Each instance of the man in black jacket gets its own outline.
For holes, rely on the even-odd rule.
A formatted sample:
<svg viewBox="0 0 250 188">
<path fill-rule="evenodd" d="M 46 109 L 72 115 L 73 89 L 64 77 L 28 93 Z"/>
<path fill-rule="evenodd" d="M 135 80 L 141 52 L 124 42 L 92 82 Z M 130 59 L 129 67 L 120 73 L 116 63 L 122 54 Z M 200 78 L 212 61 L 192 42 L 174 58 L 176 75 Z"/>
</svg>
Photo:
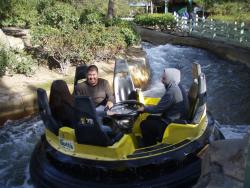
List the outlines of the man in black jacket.
<svg viewBox="0 0 250 188">
<path fill-rule="evenodd" d="M 156 106 L 148 106 L 142 107 L 137 111 L 141 112 L 145 112 L 153 114 L 161 114 L 161 116 L 149 116 L 146 120 L 142 121 L 141 126 L 142 133 L 143 139 L 145 146 L 155 145 L 157 141 L 161 141 L 165 130 L 168 124 L 173 121 L 182 119 L 183 120 L 187 120 L 188 110 L 188 104 L 186 92 L 182 88 L 179 83 L 180 83 L 180 70 L 173 68 L 168 68 L 164 70 L 162 77 L 162 83 L 164 84 L 166 91 L 164 95 Z"/>
</svg>

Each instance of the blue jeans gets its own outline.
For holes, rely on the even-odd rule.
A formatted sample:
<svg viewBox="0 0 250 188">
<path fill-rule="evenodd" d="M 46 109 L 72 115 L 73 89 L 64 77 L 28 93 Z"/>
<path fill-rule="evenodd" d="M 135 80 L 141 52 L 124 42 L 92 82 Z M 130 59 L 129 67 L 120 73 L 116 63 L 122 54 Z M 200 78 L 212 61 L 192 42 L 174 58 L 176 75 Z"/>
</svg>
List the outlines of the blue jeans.
<svg viewBox="0 0 250 188">
<path fill-rule="evenodd" d="M 97 115 L 99 123 L 100 123 L 102 131 L 107 132 L 105 133 L 111 132 L 112 132 L 112 131 L 111 127 L 107 126 L 108 125 L 103 125 L 102 118 L 103 120 L 103 117 L 107 115 L 106 111 L 104 110 L 105 108 L 106 107 L 101 105 L 97 107 L 96 110 Z"/>
</svg>

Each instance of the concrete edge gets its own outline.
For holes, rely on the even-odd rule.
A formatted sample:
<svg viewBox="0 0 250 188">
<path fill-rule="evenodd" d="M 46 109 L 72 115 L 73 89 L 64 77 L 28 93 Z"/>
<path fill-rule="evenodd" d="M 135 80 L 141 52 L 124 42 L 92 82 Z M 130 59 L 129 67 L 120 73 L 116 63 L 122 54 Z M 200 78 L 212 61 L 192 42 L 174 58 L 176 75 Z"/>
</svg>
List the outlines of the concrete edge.
<svg viewBox="0 0 250 188">
<path fill-rule="evenodd" d="M 204 49 L 211 52 L 221 58 L 229 60 L 233 62 L 237 62 L 242 63 L 250 67 L 250 48 L 237 46 L 220 41 L 206 38 L 188 36 L 175 35 L 149 29 L 143 27 L 137 26 L 137 30 L 139 34 L 140 33 L 142 40 L 147 41 L 153 44 L 163 45 L 168 43 L 170 44 L 181 45 L 190 46 L 198 48 Z"/>
</svg>

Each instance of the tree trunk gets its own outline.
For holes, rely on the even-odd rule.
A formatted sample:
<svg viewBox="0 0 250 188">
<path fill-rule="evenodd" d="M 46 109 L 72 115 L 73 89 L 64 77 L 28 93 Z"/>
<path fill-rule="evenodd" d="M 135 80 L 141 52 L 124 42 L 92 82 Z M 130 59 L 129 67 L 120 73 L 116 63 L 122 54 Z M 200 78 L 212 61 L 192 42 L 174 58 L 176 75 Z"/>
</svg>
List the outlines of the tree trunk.
<svg viewBox="0 0 250 188">
<path fill-rule="evenodd" d="M 108 7 L 108 12 L 107 17 L 108 19 L 112 19 L 114 16 L 114 10 L 115 0 L 109 0 Z"/>
</svg>

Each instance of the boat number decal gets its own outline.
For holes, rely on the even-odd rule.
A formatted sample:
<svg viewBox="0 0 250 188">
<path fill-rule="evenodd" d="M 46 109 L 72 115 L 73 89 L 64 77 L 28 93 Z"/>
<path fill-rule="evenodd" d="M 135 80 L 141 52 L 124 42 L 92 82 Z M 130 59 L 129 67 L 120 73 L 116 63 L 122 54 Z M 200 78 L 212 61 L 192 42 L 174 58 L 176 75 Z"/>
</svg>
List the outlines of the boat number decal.
<svg viewBox="0 0 250 188">
<path fill-rule="evenodd" d="M 70 151 L 75 151 L 74 142 L 70 140 L 67 140 L 61 137 L 59 139 L 60 146 L 64 149 Z"/>
</svg>

